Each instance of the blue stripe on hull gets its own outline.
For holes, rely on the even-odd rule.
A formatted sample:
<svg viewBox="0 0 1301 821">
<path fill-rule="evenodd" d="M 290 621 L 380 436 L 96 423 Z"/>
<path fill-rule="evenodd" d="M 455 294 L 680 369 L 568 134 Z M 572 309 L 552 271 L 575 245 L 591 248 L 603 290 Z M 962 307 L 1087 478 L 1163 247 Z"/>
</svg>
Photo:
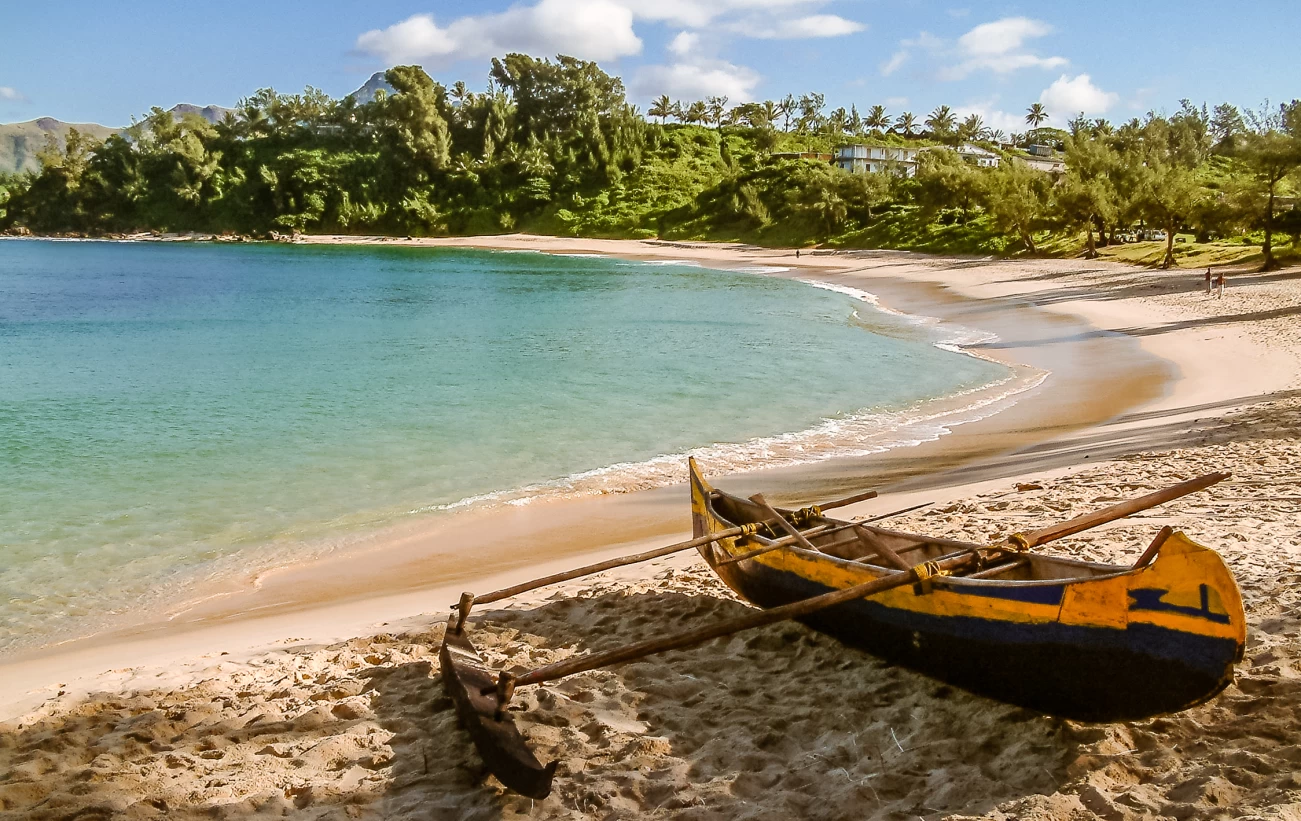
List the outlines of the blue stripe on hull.
<svg viewBox="0 0 1301 821">
<path fill-rule="evenodd" d="M 894 609 L 869 600 L 857 600 L 816 613 L 804 620 L 811 626 L 883 657 L 981 694 L 1067 718 L 1090 721 L 1131 720 L 1184 709 L 1212 697 L 1231 681 L 1236 642 L 1134 623 L 1124 630 L 1058 624 L 1026 624 L 969 617 L 945 617 Z M 730 575 L 745 597 L 766 608 L 827 592 L 831 589 L 792 573 L 756 565 Z"/>
</svg>

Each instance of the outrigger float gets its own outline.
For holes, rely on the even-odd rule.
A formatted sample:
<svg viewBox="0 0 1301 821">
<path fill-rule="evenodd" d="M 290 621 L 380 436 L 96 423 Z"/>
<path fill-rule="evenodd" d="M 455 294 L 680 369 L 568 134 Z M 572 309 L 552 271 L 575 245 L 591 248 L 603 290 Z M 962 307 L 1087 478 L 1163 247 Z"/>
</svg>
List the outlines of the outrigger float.
<svg viewBox="0 0 1301 821">
<path fill-rule="evenodd" d="M 557 762 L 542 765 L 528 747 L 507 710 L 515 689 L 694 645 L 740 631 L 792 619 L 880 657 L 982 695 L 1062 718 L 1093 722 L 1135 720 L 1183 710 L 1209 700 L 1230 684 L 1245 644 L 1245 620 L 1238 586 L 1218 553 L 1165 526 L 1131 567 L 1032 554 L 1031 549 L 1213 486 L 1229 474 L 1214 473 L 1051 526 L 985 545 L 892 531 L 872 524 L 923 505 L 856 522 L 828 518 L 826 511 L 875 497 L 875 491 L 797 510 L 772 508 L 760 494 L 745 500 L 710 487 L 693 460 L 689 463 L 693 540 L 571 570 L 477 597 L 464 593 L 449 623 L 441 654 L 443 681 L 486 766 L 505 786 L 527 797 L 548 796 Z M 522 673 L 489 671 L 464 630 L 470 609 L 548 585 L 694 548 L 733 591 L 761 609 L 742 617 L 606 651 L 575 657 Z"/>
</svg>

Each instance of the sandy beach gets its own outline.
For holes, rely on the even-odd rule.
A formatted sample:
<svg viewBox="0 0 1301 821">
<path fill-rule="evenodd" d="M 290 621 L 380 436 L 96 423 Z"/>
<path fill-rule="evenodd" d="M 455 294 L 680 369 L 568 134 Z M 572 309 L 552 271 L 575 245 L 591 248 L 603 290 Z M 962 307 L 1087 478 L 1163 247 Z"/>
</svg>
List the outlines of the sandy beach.
<svg viewBox="0 0 1301 821">
<path fill-rule="evenodd" d="M 915 447 L 713 479 L 729 491 L 763 490 L 778 502 L 823 499 L 870 485 L 882 496 L 842 512 L 861 517 L 926 501 L 936 504 L 893 521 L 898 528 L 980 541 L 1053 522 L 1211 470 L 1233 471 L 1234 478 L 1207 492 L 1053 545 L 1053 552 L 1108 561 L 1131 561 L 1162 525 L 1171 524 L 1224 555 L 1242 587 L 1249 620 L 1248 652 L 1235 684 L 1211 702 L 1182 714 L 1129 724 L 1079 725 L 989 701 L 883 663 L 794 624 L 775 626 L 521 693 L 519 722 L 543 760 L 561 760 L 554 794 L 539 802 L 511 795 L 485 776 L 438 680 L 437 653 L 446 607 L 461 589 L 476 590 L 673 540 L 688 533 L 685 490 L 675 486 L 413 523 L 377 535 L 369 550 L 259 578 L 121 633 L 54 648 L 0 666 L 0 818 L 220 817 L 373 818 L 1106 818 L 1301 817 L 1297 701 L 1301 693 L 1301 535 L 1296 526 L 1301 387 L 1300 272 L 1232 273 L 1224 300 L 1205 295 L 1198 271 L 1163 272 L 1080 260 L 1009 261 L 938 258 L 896 253 L 808 254 L 716 245 L 512 237 L 384 242 L 606 254 L 737 267 L 869 291 L 889 308 L 997 333 L 970 351 L 1016 366 L 1032 387 L 1014 404 Z M 475 615 L 474 638 L 494 667 L 532 666 L 745 611 L 692 553 L 547 589 Z M 357 242 L 357 238 L 311 237 L 308 242 Z"/>
</svg>

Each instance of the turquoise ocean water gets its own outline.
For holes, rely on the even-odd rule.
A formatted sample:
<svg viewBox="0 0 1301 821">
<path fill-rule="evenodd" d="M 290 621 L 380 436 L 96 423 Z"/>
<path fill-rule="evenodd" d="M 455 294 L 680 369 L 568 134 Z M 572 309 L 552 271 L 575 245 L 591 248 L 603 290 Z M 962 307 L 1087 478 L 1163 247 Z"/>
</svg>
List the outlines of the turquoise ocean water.
<svg viewBox="0 0 1301 821">
<path fill-rule="evenodd" d="M 1010 379 L 1006 368 L 938 346 L 954 332 L 872 310 L 860 297 L 754 271 L 713 271 L 684 263 L 636 263 L 600 257 L 461 250 L 0 241 L 0 654 L 83 634 L 184 596 L 199 583 L 332 551 L 360 533 L 409 517 L 487 504 L 522 504 L 552 496 L 651 486 L 681 477 L 685 452 L 697 452 L 717 471 L 813 459 L 931 436 L 925 401 Z"/>
</svg>

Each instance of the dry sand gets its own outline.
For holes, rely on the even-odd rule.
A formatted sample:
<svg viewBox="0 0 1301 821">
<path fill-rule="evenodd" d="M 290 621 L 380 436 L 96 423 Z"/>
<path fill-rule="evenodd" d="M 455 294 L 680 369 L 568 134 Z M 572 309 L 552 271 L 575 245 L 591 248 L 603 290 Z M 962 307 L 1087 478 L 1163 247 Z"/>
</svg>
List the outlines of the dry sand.
<svg viewBox="0 0 1301 821">
<path fill-rule="evenodd" d="M 1053 551 L 1108 560 L 1131 560 L 1162 524 L 1173 524 L 1224 555 L 1241 584 L 1249 620 L 1248 652 L 1235 684 L 1210 703 L 1181 714 L 1129 724 L 1079 725 L 986 700 L 878 661 L 797 625 L 779 625 L 521 693 L 518 720 L 544 760 L 561 759 L 554 794 L 538 802 L 505 793 L 483 770 L 441 690 L 436 657 L 448 588 L 426 598 L 427 617 L 412 599 L 388 608 L 411 616 L 384 633 L 335 643 L 304 643 L 290 621 L 263 621 L 261 650 L 217 654 L 233 634 L 182 633 L 164 653 L 146 643 L 122 650 L 113 672 L 88 648 L 56 668 L 81 678 L 0 731 L 0 818 L 641 818 L 1301 818 L 1301 567 L 1298 358 L 1301 347 L 1301 272 L 1232 276 L 1224 301 L 1200 295 L 1198 277 L 1079 262 L 996 263 L 871 254 L 867 259 L 813 257 L 823 274 L 891 295 L 904 308 L 911 292 L 900 281 L 930 282 L 967 299 L 950 303 L 954 319 L 994 298 L 1029 301 L 1119 332 L 1178 366 L 1182 379 L 1118 418 L 1084 428 L 1053 428 L 1019 444 L 990 419 L 963 434 L 970 452 L 942 475 L 910 480 L 848 513 L 860 516 L 931 498 L 942 503 L 897 520 L 897 527 L 979 540 L 1058 520 L 1210 470 L 1232 470 L 1235 478 L 1210 491 L 1052 546 Z M 690 555 L 568 584 L 476 615 L 472 634 L 493 666 L 531 666 L 743 612 L 743 607 Z M 863 465 L 829 464 L 802 476 L 817 491 L 859 478 Z M 639 255 L 643 249 L 575 241 L 564 246 Z M 772 254 L 700 249 L 750 263 Z M 727 489 L 764 480 L 756 475 L 717 481 Z M 7 683 L 32 670 L 13 665 L 0 671 Z M 1051 348 L 1069 341 L 1038 340 L 1031 348 Z"/>
</svg>

